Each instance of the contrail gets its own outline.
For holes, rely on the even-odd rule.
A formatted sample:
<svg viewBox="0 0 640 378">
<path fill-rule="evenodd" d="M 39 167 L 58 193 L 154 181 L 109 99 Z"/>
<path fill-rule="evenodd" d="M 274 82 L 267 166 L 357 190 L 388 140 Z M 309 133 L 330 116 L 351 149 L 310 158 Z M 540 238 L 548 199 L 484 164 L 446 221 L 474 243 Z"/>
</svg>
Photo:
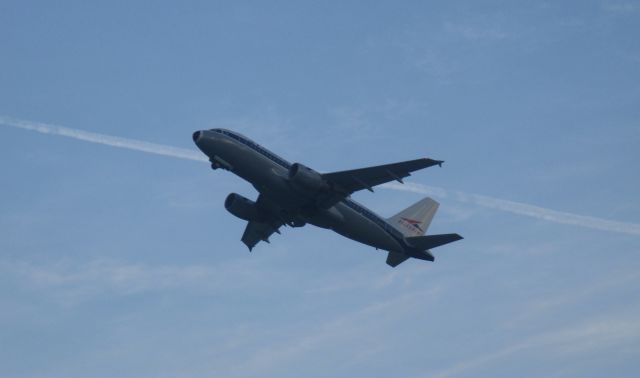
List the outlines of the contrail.
<svg viewBox="0 0 640 378">
<path fill-rule="evenodd" d="M 59 126 L 48 124 L 14 119 L 0 116 L 0 124 L 7 126 L 34 131 L 45 134 L 57 135 L 89 142 L 155 154 L 183 159 L 207 162 L 209 160 L 200 153 L 195 151 L 176 147 L 158 144 L 132 139 L 118 137 Z"/>
<path fill-rule="evenodd" d="M 495 198 L 487 196 L 447 190 L 442 188 L 407 182 L 406 184 L 388 183 L 380 187 L 393 190 L 405 191 L 445 198 L 451 198 L 462 203 L 469 203 L 480 206 L 557 223 L 573 225 L 593 229 L 623 233 L 635 235 L 640 235 L 640 224 L 622 222 L 558 211 L 533 205 Z M 18 128 L 46 134 L 57 135 L 94 143 L 183 159 L 196 161 L 207 162 L 207 158 L 196 151 L 132 139 L 118 137 L 48 124 L 15 119 L 0 116 L 0 125 Z"/>
</svg>

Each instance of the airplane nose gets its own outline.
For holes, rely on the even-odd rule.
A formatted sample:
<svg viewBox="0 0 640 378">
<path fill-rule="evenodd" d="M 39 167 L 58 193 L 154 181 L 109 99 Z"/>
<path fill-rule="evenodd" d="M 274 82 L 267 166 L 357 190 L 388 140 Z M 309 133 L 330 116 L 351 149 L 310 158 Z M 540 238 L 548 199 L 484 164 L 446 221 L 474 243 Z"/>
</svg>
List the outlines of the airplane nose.
<svg viewBox="0 0 640 378">
<path fill-rule="evenodd" d="M 202 132 L 201 131 L 197 131 L 195 132 L 194 132 L 192 136 L 194 143 L 197 143 L 199 139 L 201 136 Z"/>
</svg>

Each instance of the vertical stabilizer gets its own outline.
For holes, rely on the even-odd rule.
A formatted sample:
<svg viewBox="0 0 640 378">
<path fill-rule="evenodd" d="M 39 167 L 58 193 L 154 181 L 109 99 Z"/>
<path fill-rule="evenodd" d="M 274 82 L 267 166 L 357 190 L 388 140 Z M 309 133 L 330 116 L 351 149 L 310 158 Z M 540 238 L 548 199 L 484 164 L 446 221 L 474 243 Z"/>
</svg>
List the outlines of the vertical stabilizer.
<svg viewBox="0 0 640 378">
<path fill-rule="evenodd" d="M 439 206 L 439 203 L 428 197 L 426 197 L 390 218 L 386 220 L 406 236 L 411 237 L 424 235 L 428 228 Z"/>
</svg>

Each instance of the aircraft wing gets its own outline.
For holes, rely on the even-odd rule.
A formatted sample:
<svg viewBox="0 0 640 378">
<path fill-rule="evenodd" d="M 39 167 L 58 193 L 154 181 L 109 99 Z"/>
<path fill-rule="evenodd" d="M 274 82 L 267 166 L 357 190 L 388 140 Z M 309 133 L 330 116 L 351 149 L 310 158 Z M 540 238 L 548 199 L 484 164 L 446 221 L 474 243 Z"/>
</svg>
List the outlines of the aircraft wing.
<svg viewBox="0 0 640 378">
<path fill-rule="evenodd" d="M 394 180 L 402 183 L 403 178 L 410 176 L 410 173 L 422 169 L 436 165 L 441 165 L 443 161 L 426 158 L 358 169 L 328 173 L 322 175 L 323 178 L 334 185 L 335 189 L 346 197 L 352 193 L 364 189 L 366 189 L 373 192 L 373 187 Z"/>
<path fill-rule="evenodd" d="M 256 202 L 261 209 L 265 218 L 260 221 L 249 221 L 246 227 L 241 240 L 249 249 L 251 251 L 255 245 L 262 241 L 269 243 L 269 237 L 275 232 L 280 233 L 279 229 L 284 223 L 282 220 L 270 214 L 265 203 L 266 202 L 262 195 L 260 195 Z"/>
<path fill-rule="evenodd" d="M 275 232 L 279 233 L 278 229 L 281 224 L 277 226 L 273 224 L 264 222 L 249 221 L 246 227 L 241 240 L 249 249 L 251 251 L 255 245 L 262 241 L 269 243 L 269 237 Z"/>
</svg>

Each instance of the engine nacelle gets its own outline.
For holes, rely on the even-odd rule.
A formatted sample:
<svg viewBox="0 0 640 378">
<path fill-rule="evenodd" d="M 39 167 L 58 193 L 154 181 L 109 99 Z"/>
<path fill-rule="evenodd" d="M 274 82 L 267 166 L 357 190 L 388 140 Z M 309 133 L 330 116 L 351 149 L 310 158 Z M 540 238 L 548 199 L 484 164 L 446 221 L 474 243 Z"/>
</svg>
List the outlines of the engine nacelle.
<svg viewBox="0 0 640 378">
<path fill-rule="evenodd" d="M 255 202 L 240 195 L 235 193 L 232 193 L 227 196 L 224 203 L 225 209 L 235 216 L 241 219 L 248 221 L 260 221 L 261 217 L 261 214 Z"/>
<path fill-rule="evenodd" d="M 290 168 L 288 174 L 289 179 L 293 184 L 297 188 L 312 192 L 316 192 L 328 189 L 329 187 L 327 183 L 318 172 L 299 163 L 294 163 Z"/>
</svg>

